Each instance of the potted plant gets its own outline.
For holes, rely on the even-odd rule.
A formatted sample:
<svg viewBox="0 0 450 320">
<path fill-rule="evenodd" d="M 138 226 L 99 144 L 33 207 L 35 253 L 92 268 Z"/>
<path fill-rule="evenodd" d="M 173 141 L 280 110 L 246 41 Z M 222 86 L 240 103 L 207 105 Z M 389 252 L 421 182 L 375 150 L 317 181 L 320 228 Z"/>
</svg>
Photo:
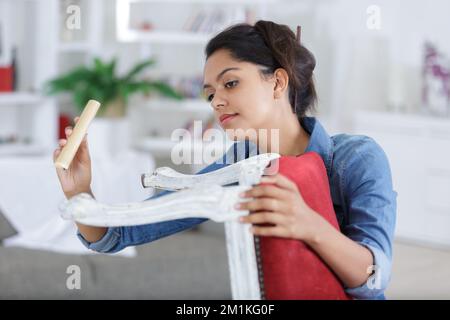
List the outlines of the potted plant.
<svg viewBox="0 0 450 320">
<path fill-rule="evenodd" d="M 95 58 L 92 66 L 80 66 L 48 82 L 45 89 L 47 94 L 52 95 L 64 92 L 70 93 L 79 115 L 89 99 L 95 99 L 102 104 L 98 112 L 98 116 L 91 124 L 89 130 L 89 141 L 91 152 L 101 153 L 120 151 L 129 146 L 130 132 L 128 120 L 125 116 L 129 97 L 137 93 L 148 94 L 154 92 L 167 97 L 179 100 L 183 97 L 167 84 L 161 81 L 137 78 L 143 71 L 155 63 L 152 59 L 141 62 L 137 64 L 123 76 L 117 76 L 116 71 L 117 60 L 115 58 L 108 62 Z"/>
<path fill-rule="evenodd" d="M 182 99 L 182 96 L 169 86 L 163 82 L 155 80 L 142 80 L 137 78 L 140 73 L 155 63 L 152 59 L 141 62 L 135 65 L 128 73 L 123 76 L 116 75 L 116 58 L 112 59 L 109 63 L 103 61 L 96 57 L 92 66 L 80 66 L 67 73 L 49 81 L 46 86 L 46 92 L 51 95 L 63 92 L 68 92 L 72 94 L 73 102 L 80 112 L 81 112 L 89 99 L 94 99 L 102 103 L 102 105 L 99 111 L 99 116 L 112 117 L 121 117 L 125 116 L 128 99 L 131 95 L 138 93 L 148 94 L 153 91 L 170 98 L 178 99 Z"/>
</svg>

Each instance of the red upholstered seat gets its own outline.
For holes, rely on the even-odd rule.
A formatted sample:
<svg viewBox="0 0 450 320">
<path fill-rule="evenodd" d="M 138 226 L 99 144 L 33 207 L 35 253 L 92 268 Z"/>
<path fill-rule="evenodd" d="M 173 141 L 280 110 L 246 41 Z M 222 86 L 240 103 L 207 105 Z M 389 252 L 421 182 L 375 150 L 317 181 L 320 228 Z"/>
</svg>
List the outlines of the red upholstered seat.
<svg viewBox="0 0 450 320">
<path fill-rule="evenodd" d="M 261 262 L 262 277 L 264 284 L 263 290 L 266 299 L 351 299 L 345 292 L 342 284 L 337 277 L 318 255 L 302 241 L 275 237 L 259 237 L 259 251 Z M 306 203 L 337 229 L 339 229 L 331 198 L 327 173 L 322 159 L 317 153 L 309 152 L 299 156 L 282 156 L 279 160 L 279 173 L 287 177 L 297 184 L 299 190 Z"/>
</svg>

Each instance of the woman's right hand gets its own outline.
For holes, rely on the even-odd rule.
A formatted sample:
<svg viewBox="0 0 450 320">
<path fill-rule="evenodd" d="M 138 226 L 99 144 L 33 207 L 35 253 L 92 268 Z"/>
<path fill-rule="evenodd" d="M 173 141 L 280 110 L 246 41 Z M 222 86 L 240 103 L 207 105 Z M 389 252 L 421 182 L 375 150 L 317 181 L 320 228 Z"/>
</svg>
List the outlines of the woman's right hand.
<svg viewBox="0 0 450 320">
<path fill-rule="evenodd" d="M 83 138 L 83 139 L 68 169 L 66 170 L 62 168 L 56 168 L 57 174 L 63 191 L 67 199 L 72 197 L 77 194 L 85 192 L 87 193 L 91 193 L 91 162 L 87 142 L 87 133 Z M 65 130 L 66 139 L 59 140 L 59 147 L 52 153 L 54 162 L 67 142 L 67 138 L 72 134 L 72 127 L 68 126 Z M 77 116 L 74 120 L 76 124 L 79 119 Z"/>
</svg>

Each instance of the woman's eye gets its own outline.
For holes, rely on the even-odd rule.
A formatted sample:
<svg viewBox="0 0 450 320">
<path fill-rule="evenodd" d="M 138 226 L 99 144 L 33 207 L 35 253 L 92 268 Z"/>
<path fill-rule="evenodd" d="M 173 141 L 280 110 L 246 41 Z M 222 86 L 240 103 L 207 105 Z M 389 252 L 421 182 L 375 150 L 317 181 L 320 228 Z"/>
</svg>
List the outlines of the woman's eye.
<svg viewBox="0 0 450 320">
<path fill-rule="evenodd" d="M 230 81 L 225 84 L 226 89 L 227 88 L 231 88 L 235 87 L 238 83 L 238 81 L 236 80 L 232 81 Z M 214 94 L 209 94 L 211 95 L 207 95 L 207 101 L 210 102 L 211 102 L 214 97 Z"/>
<path fill-rule="evenodd" d="M 225 87 L 229 88 L 234 87 L 237 85 L 238 81 L 236 80 L 232 81 L 230 81 L 225 84 Z"/>
</svg>

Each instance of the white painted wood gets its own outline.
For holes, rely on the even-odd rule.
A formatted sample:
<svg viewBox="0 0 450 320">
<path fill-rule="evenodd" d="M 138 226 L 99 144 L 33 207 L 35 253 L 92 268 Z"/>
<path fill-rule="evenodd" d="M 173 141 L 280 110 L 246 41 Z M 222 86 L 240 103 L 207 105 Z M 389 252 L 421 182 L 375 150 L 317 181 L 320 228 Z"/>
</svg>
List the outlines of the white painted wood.
<svg viewBox="0 0 450 320">
<path fill-rule="evenodd" d="M 108 205 L 97 201 L 90 195 L 86 193 L 79 194 L 73 197 L 62 206 L 63 214 L 63 218 L 74 220 L 85 225 L 109 227 L 140 225 L 185 218 L 207 218 L 217 222 L 222 222 L 236 218 L 245 214 L 247 211 L 237 210 L 233 207 L 235 203 L 239 202 L 239 193 L 249 188 L 240 186 L 224 187 L 217 185 L 211 185 L 206 187 L 189 189 L 167 195 L 146 201 L 114 205 Z"/>
<path fill-rule="evenodd" d="M 254 156 L 214 171 L 202 174 L 193 175 L 183 174 L 176 171 L 168 167 L 162 167 L 157 169 L 151 174 L 142 174 L 142 183 L 144 187 L 150 187 L 171 190 L 179 190 L 183 189 L 216 184 L 222 185 L 226 185 L 237 182 L 239 181 L 242 172 L 246 172 L 250 177 L 242 179 L 254 179 L 253 183 L 258 183 L 257 177 L 258 178 L 262 176 L 267 165 L 273 160 L 279 158 L 279 155 L 274 153 L 267 153 Z M 245 166 L 247 171 L 242 171 Z M 244 185 L 248 185 L 245 181 Z"/>
<path fill-rule="evenodd" d="M 232 294 L 233 300 L 261 300 L 261 294 L 254 238 L 250 231 L 251 224 L 243 224 L 234 219 L 225 222 L 225 228 L 228 259 Z M 262 170 L 254 166 L 251 161 L 244 162 L 247 159 L 237 162 L 241 164 L 240 168 L 239 185 L 251 187 L 250 186 L 259 182 L 262 175 Z"/>
<path fill-rule="evenodd" d="M 235 220 L 225 222 L 225 227 L 227 250 L 232 296 L 234 300 L 260 300 L 261 298 L 260 287 L 258 277 L 258 269 L 253 235 L 249 231 L 251 224 L 242 224 Z"/>
<path fill-rule="evenodd" d="M 238 221 L 238 217 L 250 214 L 245 210 L 236 210 L 233 205 L 244 200 L 238 195 L 259 182 L 268 164 L 273 160 L 279 158 L 278 154 L 271 153 L 254 156 L 210 173 L 195 176 L 181 174 L 175 171 L 159 170 L 154 179 L 147 181 L 149 185 L 176 190 L 185 189 L 165 196 L 142 202 L 113 205 L 102 204 L 86 193 L 79 194 L 66 201 L 61 208 L 63 218 L 73 220 L 86 225 L 110 227 L 139 225 L 185 218 L 207 218 L 217 222 L 225 222 L 226 239 L 232 294 L 234 300 L 248 299 L 257 300 L 261 299 L 258 269 L 254 238 L 250 231 L 251 224 L 243 224 Z M 228 184 L 238 182 L 238 186 L 223 186 L 219 183 Z"/>
</svg>

